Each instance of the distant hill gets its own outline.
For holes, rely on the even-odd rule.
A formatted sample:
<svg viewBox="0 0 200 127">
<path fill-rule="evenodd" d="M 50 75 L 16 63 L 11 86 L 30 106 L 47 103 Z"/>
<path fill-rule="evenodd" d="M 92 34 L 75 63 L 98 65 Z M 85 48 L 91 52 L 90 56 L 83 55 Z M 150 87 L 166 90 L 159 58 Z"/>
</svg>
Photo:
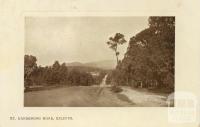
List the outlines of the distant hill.
<svg viewBox="0 0 200 127">
<path fill-rule="evenodd" d="M 94 67 L 105 69 L 114 69 L 116 65 L 116 61 L 112 60 L 105 60 L 101 61 L 91 62 L 85 63 L 85 66 Z"/>
<path fill-rule="evenodd" d="M 99 61 L 84 63 L 76 62 L 66 63 L 67 66 L 80 66 L 91 67 L 105 69 L 114 69 L 116 65 L 116 61 L 112 60 L 102 60 L 104 61 Z"/>
<path fill-rule="evenodd" d="M 73 62 L 69 63 L 66 63 L 67 66 L 84 66 L 84 64 L 79 62 Z"/>
</svg>

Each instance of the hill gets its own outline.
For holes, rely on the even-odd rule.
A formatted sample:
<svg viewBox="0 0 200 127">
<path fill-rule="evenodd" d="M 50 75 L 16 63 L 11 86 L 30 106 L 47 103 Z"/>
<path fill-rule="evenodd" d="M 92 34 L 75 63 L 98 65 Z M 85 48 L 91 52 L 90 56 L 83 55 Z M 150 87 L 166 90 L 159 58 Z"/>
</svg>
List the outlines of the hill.
<svg viewBox="0 0 200 127">
<path fill-rule="evenodd" d="M 113 60 L 104 60 L 102 61 L 97 61 L 84 63 L 76 62 L 66 63 L 67 66 L 77 66 L 82 67 L 80 66 L 88 67 L 99 68 L 109 70 L 110 69 L 114 69 L 116 65 L 116 62 Z"/>
</svg>

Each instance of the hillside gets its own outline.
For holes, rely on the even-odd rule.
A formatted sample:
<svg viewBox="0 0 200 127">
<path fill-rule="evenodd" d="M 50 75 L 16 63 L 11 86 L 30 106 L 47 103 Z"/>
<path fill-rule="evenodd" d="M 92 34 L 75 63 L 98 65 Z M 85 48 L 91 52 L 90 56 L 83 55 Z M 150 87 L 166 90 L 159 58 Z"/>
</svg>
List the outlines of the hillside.
<svg viewBox="0 0 200 127">
<path fill-rule="evenodd" d="M 115 71 L 112 76 L 113 82 L 120 84 L 124 84 L 131 85 L 137 87 L 160 88 L 166 88 L 174 89 L 174 72 L 175 50 L 175 17 L 149 17 L 149 27 L 143 30 L 134 36 L 129 40 L 129 45 L 125 54 L 124 58 Z"/>
<path fill-rule="evenodd" d="M 113 60 L 102 60 L 104 61 L 99 61 L 84 63 L 76 62 L 66 63 L 67 66 L 77 66 L 81 67 L 82 66 L 87 67 L 91 67 L 104 69 L 108 70 L 109 69 L 114 69 L 116 65 L 116 62 Z"/>
</svg>

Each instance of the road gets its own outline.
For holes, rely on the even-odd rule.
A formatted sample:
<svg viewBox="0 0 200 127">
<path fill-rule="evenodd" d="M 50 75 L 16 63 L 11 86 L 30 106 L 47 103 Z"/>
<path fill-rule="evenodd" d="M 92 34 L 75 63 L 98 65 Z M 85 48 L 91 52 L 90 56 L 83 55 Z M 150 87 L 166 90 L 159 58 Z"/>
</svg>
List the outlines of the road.
<svg viewBox="0 0 200 127">
<path fill-rule="evenodd" d="M 125 87 L 121 87 L 123 88 L 123 92 L 119 93 L 115 93 L 111 91 L 109 87 L 89 86 L 71 86 L 73 87 L 69 87 L 55 88 L 56 89 L 38 91 L 26 92 L 24 96 L 24 106 L 27 107 L 125 107 L 146 106 L 166 106 L 165 99 L 166 101 L 166 97 L 154 94 L 147 92 L 139 91 Z"/>
</svg>

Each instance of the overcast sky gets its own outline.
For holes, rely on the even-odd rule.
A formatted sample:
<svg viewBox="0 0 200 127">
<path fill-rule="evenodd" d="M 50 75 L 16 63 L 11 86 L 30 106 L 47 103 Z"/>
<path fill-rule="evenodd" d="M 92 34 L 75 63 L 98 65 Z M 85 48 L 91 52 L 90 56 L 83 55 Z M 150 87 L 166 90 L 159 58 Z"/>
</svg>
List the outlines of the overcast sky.
<svg viewBox="0 0 200 127">
<path fill-rule="evenodd" d="M 117 32 L 124 34 L 127 41 L 129 41 L 130 37 L 134 36 L 135 34 L 148 27 L 148 17 L 26 17 L 25 22 L 25 54 L 32 55 L 36 56 L 38 61 L 37 62 L 38 65 L 52 65 L 56 59 L 61 63 L 64 62 L 86 62 L 106 60 L 116 60 L 114 53 L 106 44 L 110 36 L 114 36 Z M 127 47 L 128 43 L 120 48 L 120 54 L 121 52 L 120 58 L 122 59 Z"/>
</svg>

